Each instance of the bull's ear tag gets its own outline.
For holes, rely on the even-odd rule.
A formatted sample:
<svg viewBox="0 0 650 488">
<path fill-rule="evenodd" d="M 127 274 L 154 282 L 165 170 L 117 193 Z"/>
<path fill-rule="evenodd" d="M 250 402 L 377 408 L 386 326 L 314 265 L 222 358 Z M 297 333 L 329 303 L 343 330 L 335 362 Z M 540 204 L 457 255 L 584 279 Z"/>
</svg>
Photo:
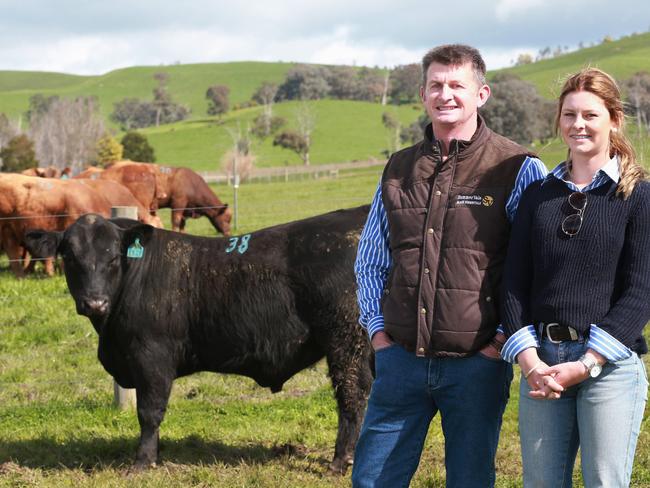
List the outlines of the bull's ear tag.
<svg viewBox="0 0 650 488">
<path fill-rule="evenodd" d="M 134 258 L 138 259 L 142 258 L 144 253 L 144 249 L 143 247 L 140 243 L 139 238 L 136 238 L 133 244 L 130 245 L 127 250 L 127 257 L 130 258 Z"/>
</svg>

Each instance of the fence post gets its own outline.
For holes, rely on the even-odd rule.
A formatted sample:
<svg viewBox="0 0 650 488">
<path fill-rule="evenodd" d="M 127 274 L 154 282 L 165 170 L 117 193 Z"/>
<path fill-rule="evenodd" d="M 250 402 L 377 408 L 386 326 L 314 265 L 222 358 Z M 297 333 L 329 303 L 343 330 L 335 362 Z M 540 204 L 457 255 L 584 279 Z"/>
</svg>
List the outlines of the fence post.
<svg viewBox="0 0 650 488">
<path fill-rule="evenodd" d="M 113 405 L 119 409 L 123 410 L 136 405 L 136 389 L 125 389 L 121 387 L 114 380 L 114 400 Z M 111 218 L 129 218 L 137 221 L 137 207 L 111 207 Z"/>
</svg>

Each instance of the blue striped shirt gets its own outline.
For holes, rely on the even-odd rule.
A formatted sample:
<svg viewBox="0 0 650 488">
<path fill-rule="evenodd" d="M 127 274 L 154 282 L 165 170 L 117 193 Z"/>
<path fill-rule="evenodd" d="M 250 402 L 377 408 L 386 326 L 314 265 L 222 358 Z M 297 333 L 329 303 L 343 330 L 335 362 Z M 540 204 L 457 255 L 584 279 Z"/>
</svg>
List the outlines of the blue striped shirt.
<svg viewBox="0 0 650 488">
<path fill-rule="evenodd" d="M 555 178 L 564 182 L 571 191 L 579 191 L 586 192 L 613 181 L 618 183 L 620 177 L 618 159 L 615 155 L 594 176 L 591 183 L 580 190 L 575 184 L 567 179 L 567 168 L 564 162 L 555 167 L 549 174 L 546 179 Z M 610 361 L 616 361 L 628 358 L 633 354 L 630 349 L 595 324 L 591 324 L 587 346 L 601 354 Z M 514 363 L 518 354 L 524 350 L 533 347 L 541 347 L 534 325 L 528 325 L 515 333 L 505 343 L 501 353 L 502 357 L 509 362 Z"/>
<path fill-rule="evenodd" d="M 371 206 L 369 215 L 360 239 L 355 266 L 358 287 L 357 296 L 361 312 L 359 322 L 367 331 L 370 338 L 377 332 L 384 329 L 384 321 L 380 302 L 386 283 L 391 264 L 388 223 L 386 213 L 381 196 L 381 183 L 375 193 Z M 526 187 L 533 182 L 544 178 L 548 172 L 543 163 L 537 158 L 527 157 L 522 165 L 516 178 L 514 187 L 506 203 L 505 208 L 508 218 L 512 223 L 521 196 Z"/>
</svg>

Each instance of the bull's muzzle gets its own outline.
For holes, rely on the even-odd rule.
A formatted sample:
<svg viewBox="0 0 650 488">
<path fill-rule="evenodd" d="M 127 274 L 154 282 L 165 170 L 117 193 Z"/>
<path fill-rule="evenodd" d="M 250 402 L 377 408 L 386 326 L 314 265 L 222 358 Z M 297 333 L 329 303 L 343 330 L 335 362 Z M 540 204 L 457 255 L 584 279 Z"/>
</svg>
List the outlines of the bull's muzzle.
<svg viewBox="0 0 650 488">
<path fill-rule="evenodd" d="M 88 316 L 100 316 L 106 314 L 108 310 L 108 299 L 104 297 L 87 297 L 82 300 L 82 307 L 81 314 Z"/>
</svg>

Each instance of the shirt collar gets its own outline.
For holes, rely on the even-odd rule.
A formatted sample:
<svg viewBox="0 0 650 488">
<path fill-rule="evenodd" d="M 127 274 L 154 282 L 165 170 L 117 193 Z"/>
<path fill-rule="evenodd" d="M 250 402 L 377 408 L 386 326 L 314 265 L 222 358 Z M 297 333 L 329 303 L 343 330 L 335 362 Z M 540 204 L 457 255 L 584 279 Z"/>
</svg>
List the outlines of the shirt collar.
<svg viewBox="0 0 650 488">
<path fill-rule="evenodd" d="M 597 171 L 593 178 L 594 181 L 600 176 L 604 174 L 615 183 L 618 183 L 620 178 L 619 163 L 618 156 L 614 155 L 606 164 Z M 554 168 L 546 178 L 554 177 L 566 183 L 568 182 L 567 177 L 567 168 L 566 161 L 563 161 Z"/>
</svg>

